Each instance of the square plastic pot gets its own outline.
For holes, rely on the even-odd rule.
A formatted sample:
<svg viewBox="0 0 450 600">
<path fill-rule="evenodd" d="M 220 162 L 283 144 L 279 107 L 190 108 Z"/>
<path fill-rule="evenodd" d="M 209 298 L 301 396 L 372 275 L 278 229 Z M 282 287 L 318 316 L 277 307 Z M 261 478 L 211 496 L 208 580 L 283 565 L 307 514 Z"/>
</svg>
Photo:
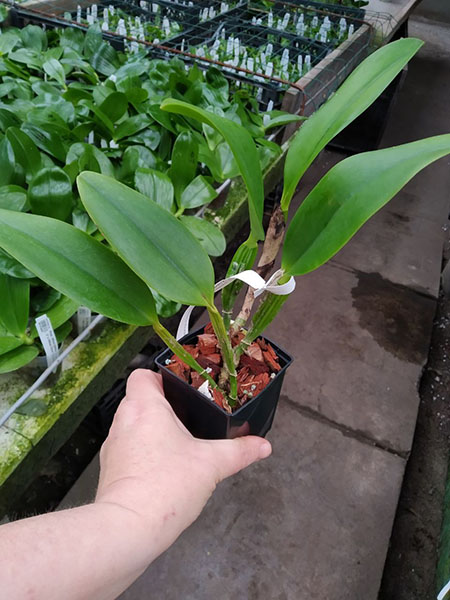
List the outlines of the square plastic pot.
<svg viewBox="0 0 450 600">
<path fill-rule="evenodd" d="M 185 381 L 180 378 L 167 368 L 165 361 L 173 356 L 172 350 L 167 349 L 158 356 L 155 361 L 162 374 L 164 391 L 167 399 L 178 417 L 186 427 L 195 437 L 203 439 L 216 439 L 233 438 L 245 435 L 256 435 L 264 437 L 271 428 L 286 370 L 292 362 L 292 357 L 267 338 L 263 338 L 266 342 L 270 343 L 278 356 L 281 369 L 262 392 L 231 414 L 222 409 Z M 203 333 L 203 327 L 179 340 L 183 344 L 195 344 L 199 334 Z"/>
</svg>

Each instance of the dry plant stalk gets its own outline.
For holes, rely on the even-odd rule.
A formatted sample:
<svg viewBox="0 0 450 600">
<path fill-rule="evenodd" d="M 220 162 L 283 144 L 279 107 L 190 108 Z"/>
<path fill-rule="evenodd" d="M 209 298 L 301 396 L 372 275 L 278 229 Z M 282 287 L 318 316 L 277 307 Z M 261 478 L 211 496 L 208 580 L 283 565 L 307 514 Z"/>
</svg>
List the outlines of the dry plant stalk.
<svg viewBox="0 0 450 600">
<path fill-rule="evenodd" d="M 283 239 L 286 225 L 281 207 L 278 203 L 271 216 L 265 239 L 261 256 L 255 269 L 260 276 L 265 278 L 273 268 L 276 258 L 280 250 Z M 250 316 L 255 299 L 253 289 L 249 287 L 247 292 L 241 309 L 233 325 L 233 332 L 238 331 L 240 327 L 244 326 L 247 322 Z"/>
</svg>

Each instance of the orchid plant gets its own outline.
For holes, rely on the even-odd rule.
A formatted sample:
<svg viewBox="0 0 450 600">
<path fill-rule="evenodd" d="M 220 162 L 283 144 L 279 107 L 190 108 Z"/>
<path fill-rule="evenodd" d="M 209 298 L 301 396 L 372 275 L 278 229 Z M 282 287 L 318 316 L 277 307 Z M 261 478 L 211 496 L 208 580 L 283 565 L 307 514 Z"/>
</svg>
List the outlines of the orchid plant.
<svg viewBox="0 0 450 600">
<path fill-rule="evenodd" d="M 234 282 L 222 291 L 223 314 L 214 303 L 214 271 L 210 259 L 199 243 L 177 218 L 153 200 L 103 174 L 83 171 L 78 177 L 78 189 L 83 205 L 108 242 L 108 246 L 67 223 L 46 217 L 0 209 L 0 246 L 40 278 L 70 298 L 116 320 L 137 325 L 150 325 L 171 350 L 192 369 L 201 374 L 213 390 L 220 387 L 229 411 L 238 406 L 236 368 L 240 357 L 276 316 L 288 296 L 265 292 L 254 315 L 250 317 L 255 295 L 249 291 L 233 323 L 231 316 L 241 282 Z M 394 196 L 413 176 L 430 163 L 450 153 L 450 134 L 437 136 L 399 146 L 356 155 L 342 161 L 331 169 L 309 193 L 286 227 L 289 206 L 300 179 L 314 159 L 330 140 L 368 107 L 389 84 L 422 45 L 418 39 L 402 39 L 379 49 L 361 64 L 327 103 L 302 125 L 290 142 L 285 161 L 282 203 L 275 208 L 266 235 L 262 225 L 264 189 L 259 157 L 252 137 L 242 126 L 224 117 L 180 100 L 166 98 L 160 109 L 200 122 L 219 133 L 229 145 L 247 188 L 250 224 L 250 236 L 237 250 L 231 262 L 227 276 L 253 269 L 259 243 L 265 240 L 256 270 L 264 277 L 270 273 L 277 255 L 281 250 L 281 267 L 272 278 L 272 284 L 279 285 L 318 268 L 336 254 L 365 222 Z M 220 347 L 223 361 L 222 372 L 217 382 L 172 335 L 159 320 L 150 288 L 178 303 L 206 307 Z M 230 338 L 237 331 L 244 333 L 241 341 L 233 347 Z"/>
</svg>

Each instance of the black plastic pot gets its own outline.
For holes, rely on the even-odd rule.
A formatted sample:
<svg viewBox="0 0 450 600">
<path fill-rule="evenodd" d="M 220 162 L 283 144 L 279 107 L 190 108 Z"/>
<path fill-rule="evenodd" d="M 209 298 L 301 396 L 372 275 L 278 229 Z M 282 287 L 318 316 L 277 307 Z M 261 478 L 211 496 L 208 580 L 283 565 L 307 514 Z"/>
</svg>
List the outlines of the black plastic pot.
<svg viewBox="0 0 450 600">
<path fill-rule="evenodd" d="M 293 360 L 291 356 L 267 338 L 262 338 L 271 344 L 279 359 L 281 369 L 260 394 L 248 401 L 234 413 L 230 414 L 218 406 L 193 387 L 181 379 L 166 367 L 166 360 L 171 358 L 173 354 L 171 350 L 167 349 L 158 356 L 155 361 L 162 374 L 165 395 L 178 417 L 192 434 L 196 437 L 204 439 L 214 439 L 233 438 L 245 435 L 252 435 L 265 436 L 271 427 L 281 390 L 282 384 L 286 370 Z M 182 338 L 181 343 L 196 344 L 197 336 L 204 332 L 202 328 Z"/>
</svg>

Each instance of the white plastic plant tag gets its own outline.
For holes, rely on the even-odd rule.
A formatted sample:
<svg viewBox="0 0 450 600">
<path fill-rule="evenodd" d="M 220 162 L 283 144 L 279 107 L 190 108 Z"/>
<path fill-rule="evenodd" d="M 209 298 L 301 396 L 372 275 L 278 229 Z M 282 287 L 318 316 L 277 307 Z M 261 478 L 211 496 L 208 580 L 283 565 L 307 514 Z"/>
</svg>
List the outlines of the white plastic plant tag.
<svg viewBox="0 0 450 600">
<path fill-rule="evenodd" d="M 201 393 L 210 400 L 213 400 L 213 398 L 209 389 L 209 384 L 207 380 L 205 380 L 198 389 L 199 392 Z"/>
<path fill-rule="evenodd" d="M 450 581 L 449 581 L 440 592 L 438 596 L 437 595 L 437 600 L 449 600 L 450 596 Z"/>
<path fill-rule="evenodd" d="M 59 349 L 52 323 L 46 314 L 36 318 L 35 321 L 37 331 L 45 352 L 47 361 L 47 366 L 49 366 L 59 357 Z"/>
<path fill-rule="evenodd" d="M 89 308 L 84 306 L 80 306 L 77 311 L 77 330 L 78 334 L 79 334 L 90 325 L 92 318 L 92 313 Z"/>
</svg>

